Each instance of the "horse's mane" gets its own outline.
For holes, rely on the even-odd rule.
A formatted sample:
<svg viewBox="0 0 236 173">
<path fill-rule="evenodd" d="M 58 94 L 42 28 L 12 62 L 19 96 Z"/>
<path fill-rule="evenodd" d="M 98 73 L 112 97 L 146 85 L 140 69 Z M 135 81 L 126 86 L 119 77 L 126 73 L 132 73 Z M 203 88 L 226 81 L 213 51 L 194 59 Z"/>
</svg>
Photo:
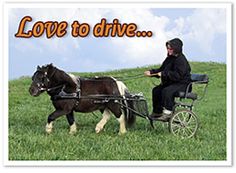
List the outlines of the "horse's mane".
<svg viewBox="0 0 236 173">
<path fill-rule="evenodd" d="M 42 68 L 46 68 L 49 70 L 47 70 L 49 77 L 50 75 L 52 79 L 49 80 L 51 80 L 56 79 L 54 80 L 61 82 L 59 83 L 64 83 L 65 85 L 71 89 L 76 90 L 77 88 L 77 83 L 76 78 L 73 74 L 69 74 L 64 71 L 60 69 L 59 69 L 51 64 L 47 64 L 49 65 L 42 66 Z"/>
</svg>

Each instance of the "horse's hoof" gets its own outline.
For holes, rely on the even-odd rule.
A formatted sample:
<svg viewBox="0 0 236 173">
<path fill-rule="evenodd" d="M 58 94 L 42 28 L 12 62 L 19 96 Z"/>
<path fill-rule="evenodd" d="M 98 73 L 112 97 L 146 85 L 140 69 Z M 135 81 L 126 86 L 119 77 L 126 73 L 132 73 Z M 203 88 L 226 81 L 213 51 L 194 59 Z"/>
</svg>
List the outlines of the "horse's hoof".
<svg viewBox="0 0 236 173">
<path fill-rule="evenodd" d="M 52 123 L 48 124 L 47 123 L 45 130 L 47 134 L 51 134 L 52 132 Z"/>
<path fill-rule="evenodd" d="M 70 131 L 69 134 L 72 135 L 76 134 L 77 131 Z"/>
<path fill-rule="evenodd" d="M 76 128 L 75 130 L 70 130 L 69 133 L 71 135 L 73 135 L 77 133 L 77 132 Z"/>
<path fill-rule="evenodd" d="M 73 123 L 70 127 L 69 135 L 70 133 L 70 135 L 74 135 L 77 131 L 77 128 L 75 123 Z"/>
<path fill-rule="evenodd" d="M 118 135 L 122 136 L 123 135 L 127 133 L 127 131 L 121 131 L 123 132 L 119 131 Z"/>
<path fill-rule="evenodd" d="M 99 126 L 96 126 L 95 131 L 97 134 L 101 132 L 103 128 Z"/>
<path fill-rule="evenodd" d="M 53 133 L 52 132 L 52 129 L 46 129 L 46 133 L 49 134 Z"/>
</svg>

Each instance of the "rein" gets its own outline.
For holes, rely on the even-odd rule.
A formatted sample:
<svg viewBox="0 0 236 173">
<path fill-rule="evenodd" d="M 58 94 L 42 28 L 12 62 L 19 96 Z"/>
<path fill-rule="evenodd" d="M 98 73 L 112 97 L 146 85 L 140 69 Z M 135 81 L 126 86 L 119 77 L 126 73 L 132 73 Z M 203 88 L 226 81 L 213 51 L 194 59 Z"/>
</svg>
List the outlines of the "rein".
<svg viewBox="0 0 236 173">
<path fill-rule="evenodd" d="M 48 91 L 48 92 L 62 87 L 65 85 L 58 85 L 60 86 L 56 86 L 51 88 L 46 88 L 48 89 L 44 88 L 47 89 L 44 91 Z"/>
<path fill-rule="evenodd" d="M 141 78 L 145 77 L 144 74 L 135 74 L 137 75 L 133 75 L 122 77 L 120 77 L 118 76 L 114 78 L 124 81 L 133 80 L 134 79 Z"/>
<path fill-rule="evenodd" d="M 132 80 L 134 79 L 146 77 L 143 73 L 139 73 L 141 74 L 132 75 L 123 77 L 119 76 L 113 77 L 115 78 L 123 81 Z M 152 77 L 159 75 L 158 74 L 158 73 L 154 73 L 149 76 Z"/>
<path fill-rule="evenodd" d="M 47 91 L 47 92 L 60 88 L 64 86 L 65 85 L 61 85 L 57 86 L 49 88 L 45 88 L 41 87 L 40 90 L 41 91 Z"/>
<path fill-rule="evenodd" d="M 139 78 L 141 78 L 146 77 L 142 74 L 135 74 L 137 75 L 123 76 L 109 76 L 118 80 L 125 81 L 131 80 Z M 86 79 L 84 80 L 100 81 L 105 81 L 109 79 L 102 79 L 96 80 L 100 77 L 90 78 L 92 77 L 83 76 L 82 78 Z M 107 75 L 106 77 L 108 77 Z"/>
</svg>

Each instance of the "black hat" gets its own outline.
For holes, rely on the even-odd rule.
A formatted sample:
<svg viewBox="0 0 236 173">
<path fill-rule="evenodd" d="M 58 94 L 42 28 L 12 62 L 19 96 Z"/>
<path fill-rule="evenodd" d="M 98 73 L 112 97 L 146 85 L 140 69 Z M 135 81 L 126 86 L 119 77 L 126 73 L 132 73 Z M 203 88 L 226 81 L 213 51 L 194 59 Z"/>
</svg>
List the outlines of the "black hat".
<svg viewBox="0 0 236 173">
<path fill-rule="evenodd" d="M 175 51 L 173 52 L 177 54 L 182 53 L 183 42 L 178 38 L 175 38 L 166 42 L 166 46 L 168 45 Z"/>
</svg>

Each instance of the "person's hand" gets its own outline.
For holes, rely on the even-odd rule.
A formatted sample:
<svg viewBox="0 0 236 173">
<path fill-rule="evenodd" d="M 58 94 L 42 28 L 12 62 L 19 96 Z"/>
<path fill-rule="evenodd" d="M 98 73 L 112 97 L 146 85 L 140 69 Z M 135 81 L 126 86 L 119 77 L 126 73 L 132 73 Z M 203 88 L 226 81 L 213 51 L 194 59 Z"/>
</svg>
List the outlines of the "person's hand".
<svg viewBox="0 0 236 173">
<path fill-rule="evenodd" d="M 161 76 L 161 72 L 158 72 L 157 74 L 160 78 Z"/>
<path fill-rule="evenodd" d="M 144 75 L 150 77 L 151 75 L 150 71 L 146 71 L 145 70 Z"/>
</svg>

